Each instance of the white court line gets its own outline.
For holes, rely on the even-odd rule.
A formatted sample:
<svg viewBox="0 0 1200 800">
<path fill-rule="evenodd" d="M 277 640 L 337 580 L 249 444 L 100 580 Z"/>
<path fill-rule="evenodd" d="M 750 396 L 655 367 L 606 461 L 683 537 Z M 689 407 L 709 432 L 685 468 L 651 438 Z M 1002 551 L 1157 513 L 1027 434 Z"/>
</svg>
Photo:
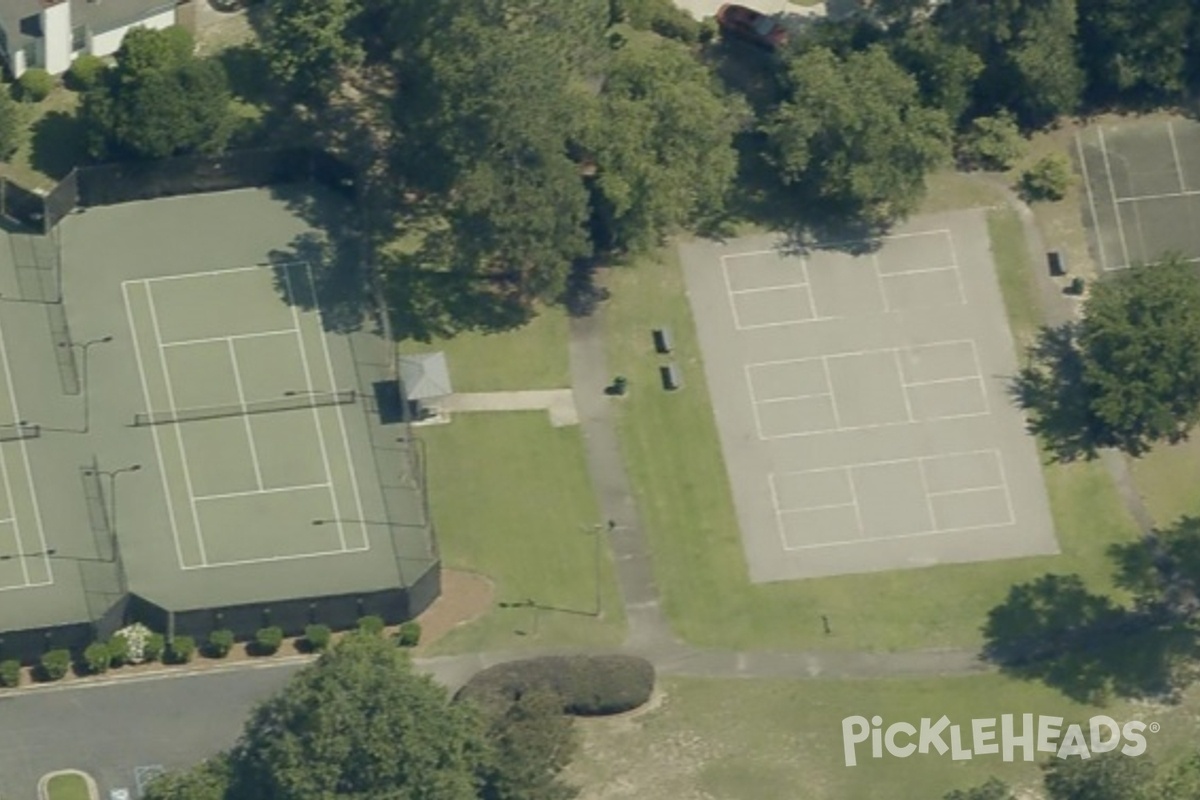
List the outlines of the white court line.
<svg viewBox="0 0 1200 800">
<path fill-rule="evenodd" d="M 940 527 L 929 489 L 928 481 L 923 461 L 918 458 L 917 465 L 922 491 L 925 496 L 925 501 L 929 517 L 931 530 L 940 530 Z"/>
<path fill-rule="evenodd" d="M 865 534 L 865 529 L 862 518 L 856 487 L 854 480 L 853 470 L 850 466 L 845 469 L 847 481 L 851 496 L 857 526 L 860 535 Z"/>
<path fill-rule="evenodd" d="M 761 293 L 796 288 L 803 288 L 807 289 L 809 285 L 805 283 L 795 283 L 791 284 L 782 284 L 746 289 L 731 290 L 731 294 L 735 295 Z"/>
<path fill-rule="evenodd" d="M 981 455 L 991 455 L 998 458 L 998 451 L 994 448 L 988 448 L 968 451 L 960 451 L 930 455 L 881 460 L 869 462 L 858 462 L 847 465 L 842 465 L 801 470 L 792 470 L 773 474 L 782 476 L 834 472 L 842 470 L 910 463 L 916 461 L 932 461 Z"/>
<path fill-rule="evenodd" d="M 998 449 L 992 451 L 995 457 L 1000 472 L 1001 482 L 1004 487 L 1006 502 L 1009 514 L 1009 524 L 1015 524 L 1016 518 L 1015 511 L 1012 502 L 1010 487 L 1007 477 L 1003 457 Z"/>
<path fill-rule="evenodd" d="M 269 556 L 258 558 L 209 563 L 181 568 L 185 570 L 220 568 L 266 563 L 276 563 L 303 559 L 336 556 L 369 551 L 369 546 L 278 556 Z"/>
<path fill-rule="evenodd" d="M 926 492 L 929 497 L 951 496 L 956 495 L 971 494 L 984 492 L 1005 491 L 1006 487 L 1000 484 L 993 485 L 953 490 L 947 490 L 935 492 Z"/>
<path fill-rule="evenodd" d="M 160 467 L 160 472 L 164 495 L 176 549 L 178 562 L 181 569 L 186 569 L 174 507 L 166 474 L 166 467 L 156 426 L 150 426 L 155 451 Z M 127 315 L 138 372 L 147 409 L 153 408 L 141 353 L 140 341 L 134 320 L 128 287 L 132 281 L 127 281 L 122 284 L 122 291 L 125 300 Z M 143 284 L 143 288 L 148 296 L 150 286 Z"/>
<path fill-rule="evenodd" d="M 161 343 L 163 348 L 214 343 L 236 340 L 286 335 L 294 333 L 292 329 L 273 330 L 221 336 L 190 339 Z"/>
<path fill-rule="evenodd" d="M 841 426 L 841 416 L 836 403 L 835 391 L 830 372 L 828 361 L 822 358 L 822 365 L 827 386 L 829 390 L 828 394 L 835 423 L 840 430 Z"/>
<path fill-rule="evenodd" d="M 746 365 L 748 368 L 753 367 L 768 366 L 826 359 L 844 358 L 858 356 L 874 355 L 900 351 L 911 353 L 920 350 L 933 349 L 971 343 L 973 344 L 973 339 L 962 339 L 928 342 L 923 344 L 853 351 L 844 351 L 819 355 L 785 359 L 776 359 L 759 362 L 753 362 Z"/>
<path fill-rule="evenodd" d="M 1115 203 L 1134 203 L 1138 202 L 1165 199 L 1172 199 L 1200 195 L 1200 190 L 1188 190 L 1186 191 L 1165 193 L 1154 195 L 1144 195 L 1123 197 L 1116 199 Z"/>
<path fill-rule="evenodd" d="M 901 534 L 825 543 L 791 546 L 784 545 L 784 550 L 789 552 L 802 550 L 819 549 L 834 547 L 841 547 L 926 537 L 954 534 L 994 528 L 1006 527 L 1013 523 L 991 523 L 946 529 L 924 531 L 908 534 Z"/>
<path fill-rule="evenodd" d="M 721 255 L 720 258 L 723 262 L 727 259 L 731 259 L 755 256 L 758 255 L 779 255 L 781 250 L 775 249 L 771 249 L 769 250 L 745 251 L 743 252 Z"/>
<path fill-rule="evenodd" d="M 343 449 L 346 459 L 346 465 L 350 474 L 352 489 L 356 503 L 356 511 L 360 520 L 365 519 L 361 494 L 358 483 L 346 426 L 343 405 L 337 405 L 336 412 L 343 443 Z M 336 378 L 329 349 L 328 338 L 324 333 L 323 317 L 318 306 L 317 311 L 319 323 L 318 327 L 330 386 L 336 386 Z M 315 282 L 312 272 L 311 264 L 306 263 L 306 268 L 311 286 L 315 297 Z M 365 548 L 369 549 L 370 545 L 365 523 L 360 528 Z"/>
<path fill-rule="evenodd" d="M 824 317 L 818 312 L 815 302 L 815 294 L 812 289 L 811 279 L 807 267 L 807 257 L 800 255 L 800 263 L 805 282 L 808 288 L 806 293 L 811 315 L 810 322 L 820 321 L 824 319 L 832 319 L 829 317 Z"/>
<path fill-rule="evenodd" d="M 988 396 L 986 380 L 984 374 L 975 341 L 970 339 L 972 354 L 979 382 L 981 394 L 983 398 L 985 411 L 991 414 L 990 400 Z"/>
<path fill-rule="evenodd" d="M 1172 151 L 1174 164 L 1180 184 L 1180 188 L 1181 192 L 1187 192 L 1187 187 L 1183 173 L 1172 122 L 1168 120 L 1167 125 L 1167 129 Z"/>
<path fill-rule="evenodd" d="M 834 317 L 824 317 L 826 318 L 808 319 L 798 319 L 775 322 L 744 325 L 738 323 L 736 329 L 739 331 L 746 331 L 806 324 L 835 319 Z"/>
<path fill-rule="evenodd" d="M 4 455 L 4 450 L 0 447 L 0 476 L 2 476 L 5 495 L 9 509 L 15 514 L 16 507 L 8 470 L 7 459 Z M 30 576 L 19 524 L 14 524 L 14 539 L 17 550 L 16 556 L 19 560 L 25 586 L 30 585 Z M 0 336 L 0 354 L 2 361 L 10 398 L 12 397 L 12 377 L 9 368 L 6 349 Z M 17 410 L 13 407 L 13 415 L 18 414 Z M 20 420 L 19 416 L 15 419 Z"/>
<path fill-rule="evenodd" d="M 1104 250 L 1103 239 L 1100 230 L 1100 225 L 1090 179 L 1087 167 L 1081 140 L 1081 132 L 1076 132 L 1076 146 L 1084 179 L 1084 183 L 1089 205 L 1096 230 L 1096 237 L 1101 263 L 1102 270 L 1109 270 L 1107 255 Z"/>
<path fill-rule="evenodd" d="M 901 384 L 906 388 L 964 382 L 976 382 L 982 379 L 978 374 L 958 377 L 937 379 L 924 381 L 908 382 Z"/>
<path fill-rule="evenodd" d="M 1114 214 L 1116 219 L 1117 228 L 1126 266 L 1131 264 L 1125 236 L 1116 198 L 1115 185 L 1113 179 L 1111 165 L 1104 139 L 1102 126 L 1097 126 L 1097 132 L 1104 162 L 1107 180 L 1110 190 Z"/>
<path fill-rule="evenodd" d="M 344 525 L 335 488 L 318 407 L 314 404 L 312 408 L 312 417 L 318 440 L 325 475 L 329 488 L 334 518 L 337 522 L 339 540 L 342 550 L 346 550 L 346 540 L 344 532 Z M 290 270 L 284 268 L 283 272 L 287 289 L 287 298 L 292 314 L 294 327 L 307 388 L 310 393 L 314 391 L 314 385 L 308 361 L 299 314 L 295 301 L 296 296 L 291 281 Z M 337 383 L 330 383 L 331 388 Z"/>
<path fill-rule="evenodd" d="M 880 268 L 878 257 L 876 253 L 871 253 L 871 258 L 877 284 L 884 306 L 883 313 L 888 314 L 892 313 L 892 309 L 885 285 L 883 281 L 883 274 Z"/>
<path fill-rule="evenodd" d="M 180 425 L 175 425 L 176 440 L 179 447 L 186 489 L 195 527 L 195 536 L 202 561 L 207 564 L 207 555 L 195 500 L 195 494 L 190 477 L 190 469 Z M 146 290 L 156 347 L 158 352 L 170 409 L 173 413 L 177 409 L 166 357 L 166 350 L 161 347 L 162 339 L 152 289 L 148 284 Z"/>
<path fill-rule="evenodd" d="M 917 422 L 911 422 L 907 420 L 837 428 L 825 428 L 809 431 L 775 434 L 768 436 L 760 435 L 760 439 L 764 441 L 771 441 L 777 439 L 800 438 L 809 436 L 861 431 L 896 427 L 922 423 L 926 423 L 983 417 L 988 416 L 990 412 L 968 412 L 959 414 L 931 417 L 926 418 Z"/>
<path fill-rule="evenodd" d="M 967 299 L 962 275 L 961 266 L 953 236 L 949 231 L 945 232 L 947 242 L 951 252 L 951 257 L 954 263 L 955 276 L 958 287 L 961 305 L 967 305 Z"/>
<path fill-rule="evenodd" d="M 780 509 L 777 490 L 774 478 L 774 474 L 768 474 L 768 486 L 771 498 L 772 506 L 775 515 L 776 527 L 780 540 L 781 547 L 786 551 L 789 547 L 783 523 L 783 515 Z"/>
<path fill-rule="evenodd" d="M 239 403 L 243 412 L 243 419 L 248 441 L 256 482 L 260 491 L 264 487 L 256 445 L 243 387 L 240 375 L 239 365 L 233 340 L 227 340 L 229 354 L 232 364 L 235 385 Z"/>
<path fill-rule="evenodd" d="M 951 270 L 957 270 L 957 266 L 952 264 L 944 267 L 934 267 L 914 269 L 887 273 L 881 272 L 879 273 L 882 278 L 902 277 L 911 275 L 953 271 Z"/>
<path fill-rule="evenodd" d="M 909 385 L 905 380 L 903 365 L 900 358 L 900 349 L 893 350 L 894 362 L 897 372 L 897 376 L 902 392 L 901 391 L 905 404 L 909 423 L 915 423 L 916 421 L 911 401 L 907 390 Z"/>
<path fill-rule="evenodd" d="M 736 306 L 735 299 L 725 260 L 725 256 L 721 256 L 720 260 L 722 275 L 726 290 L 726 295 L 730 308 L 732 320 L 734 324 L 735 330 L 743 330 L 739 314 Z"/>
<path fill-rule="evenodd" d="M 329 488 L 330 483 L 317 483 L 319 484 L 298 485 L 233 492 L 199 496 L 195 497 L 196 502 L 234 498 L 239 497 L 298 491 Z"/>
<path fill-rule="evenodd" d="M 45 583 L 34 585 L 46 585 L 54 582 L 48 544 L 45 538 L 45 533 L 28 452 L 27 441 L 22 439 L 18 442 L 26 475 L 30 500 L 33 506 L 34 517 L 39 543 L 42 553 L 42 559 L 48 579 Z M 17 399 L 8 356 L 7 345 L 0 329 L 0 361 L 3 365 L 11 410 L 18 421 L 22 419 Z M 14 516 L 13 521 L 18 540 L 20 540 L 20 524 L 15 520 L 16 506 L 11 504 L 11 489 L 9 485 L 7 462 L 0 450 L 0 460 L 4 465 L 4 482 L 9 495 L 10 509 Z M 18 544 L 23 570 L 26 574 L 26 581 L 28 584 L 28 570 L 23 551 L 23 544 Z"/>
<path fill-rule="evenodd" d="M 779 509 L 780 513 L 799 513 L 817 511 L 841 508 L 849 508 L 854 507 L 855 502 L 849 502 L 845 503 L 823 504 L 824 505 L 781 508 Z"/>
<path fill-rule="evenodd" d="M 236 267 L 226 269 L 201 271 L 183 274 L 152 277 L 125 281 L 125 283 L 142 283 L 147 285 L 151 283 L 177 280 L 200 277 L 218 276 L 241 272 L 258 270 L 282 265 L 268 264 Z"/>
<path fill-rule="evenodd" d="M 795 395 L 776 397 L 760 400 L 755 400 L 756 404 L 762 405 L 766 405 L 796 400 L 806 399 L 816 397 L 831 397 L 832 392 L 819 392 L 815 393 L 800 395 Z"/>
<path fill-rule="evenodd" d="M 948 229 L 933 229 L 935 230 L 888 234 L 884 236 L 867 239 L 824 241 L 809 250 L 824 250 L 831 249 L 847 245 L 858 245 L 875 242 L 934 235 L 948 233 Z"/>
<path fill-rule="evenodd" d="M 760 439 L 765 439 L 762 426 L 761 419 L 758 409 L 759 404 L 755 397 L 755 392 L 751 378 L 748 365 L 744 365 L 743 368 L 745 376 L 747 389 L 753 416 L 755 423 L 756 430 Z"/>
</svg>

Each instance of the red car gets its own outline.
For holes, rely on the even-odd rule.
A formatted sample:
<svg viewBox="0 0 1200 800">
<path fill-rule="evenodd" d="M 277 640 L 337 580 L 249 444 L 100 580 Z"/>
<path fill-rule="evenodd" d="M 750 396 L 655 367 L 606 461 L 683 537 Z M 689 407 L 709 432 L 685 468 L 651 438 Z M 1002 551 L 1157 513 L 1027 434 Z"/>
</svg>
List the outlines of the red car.
<svg viewBox="0 0 1200 800">
<path fill-rule="evenodd" d="M 776 19 L 753 9 L 738 4 L 723 4 L 715 15 L 718 25 L 724 35 L 739 38 L 757 46 L 773 50 L 784 46 L 788 39 L 788 33 Z"/>
</svg>

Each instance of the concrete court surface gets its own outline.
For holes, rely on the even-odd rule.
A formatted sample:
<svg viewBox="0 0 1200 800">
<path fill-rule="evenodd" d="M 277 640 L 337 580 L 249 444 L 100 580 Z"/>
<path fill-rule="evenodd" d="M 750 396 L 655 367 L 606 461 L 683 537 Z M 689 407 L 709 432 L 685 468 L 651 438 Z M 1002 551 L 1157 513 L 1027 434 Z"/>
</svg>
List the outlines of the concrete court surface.
<svg viewBox="0 0 1200 800">
<path fill-rule="evenodd" d="M 1025 419 L 1007 397 L 1007 382 L 1018 366 L 991 258 L 984 212 L 970 211 L 923 218 L 895 230 L 876 251 L 852 256 L 845 247 L 786 254 L 777 237 L 755 237 L 722 243 L 695 241 L 681 246 L 681 255 L 751 579 L 763 582 L 1058 553 L 1058 549 L 1034 441 L 1025 431 Z"/>
</svg>

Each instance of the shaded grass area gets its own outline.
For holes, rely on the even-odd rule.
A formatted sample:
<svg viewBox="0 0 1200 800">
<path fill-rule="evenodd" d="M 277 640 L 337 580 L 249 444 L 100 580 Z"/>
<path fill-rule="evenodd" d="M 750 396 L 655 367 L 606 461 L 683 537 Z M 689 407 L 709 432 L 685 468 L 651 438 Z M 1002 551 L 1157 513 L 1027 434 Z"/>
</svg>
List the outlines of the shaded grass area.
<svg viewBox="0 0 1200 800">
<path fill-rule="evenodd" d="M 47 800 L 89 800 L 89 794 L 86 782 L 79 774 L 63 774 L 51 778 L 47 783 Z"/>
<path fill-rule="evenodd" d="M 533 321 L 518 329 L 494 334 L 466 332 L 449 339 L 436 339 L 427 344 L 410 341 L 402 342 L 399 349 L 402 354 L 445 351 L 453 387 L 458 392 L 508 391 L 565 388 L 570 386 L 567 341 L 567 316 L 561 307 L 543 307 Z"/>
<path fill-rule="evenodd" d="M 84 162 L 86 157 L 84 133 L 76 115 L 80 99 L 78 94 L 59 86 L 41 103 L 22 105 L 30 131 L 25 141 L 9 161 L 0 163 L 3 175 L 30 189 L 49 189 L 75 166 Z"/>
<path fill-rule="evenodd" d="M 496 607 L 481 619 L 451 633 L 431 648 L 431 654 L 549 645 L 618 645 L 624 636 L 624 617 L 606 542 L 600 551 L 602 617 L 594 616 L 596 548 L 593 524 L 600 518 L 587 472 L 580 428 L 552 428 L 544 412 L 457 414 L 451 424 L 420 429 L 428 448 L 430 500 L 445 566 L 487 574 L 496 584 L 499 604 L 517 604 L 516 608 Z M 532 599 L 537 607 L 519 605 Z"/>
<path fill-rule="evenodd" d="M 1111 585 L 1111 566 L 1104 553 L 1110 544 L 1130 540 L 1136 530 L 1100 463 L 1045 466 L 1046 481 L 1062 555 L 760 585 L 750 584 L 694 328 L 676 254 L 672 251 L 611 273 L 607 331 L 610 368 L 627 376 L 635 390 L 621 407 L 619 422 L 622 444 L 651 546 L 665 608 L 680 635 L 693 643 L 733 648 L 786 648 L 811 647 L 892 650 L 980 645 L 980 629 L 989 610 L 1004 600 L 1011 586 L 1049 572 L 1077 572 L 1096 590 Z M 1008 218 L 993 218 L 993 232 L 1003 238 L 996 257 L 1006 300 L 1019 309 L 1013 324 L 1021 331 L 1038 321 L 1028 257 Z M 636 387 L 656 387 L 658 361 L 647 341 L 647 330 L 662 323 L 676 331 L 677 361 L 684 370 L 687 390 L 670 394 Z M 821 615 L 829 617 L 833 635 L 824 635 Z"/>
<path fill-rule="evenodd" d="M 1129 459 L 1132 473 L 1140 494 L 1156 525 L 1163 526 L 1171 524 L 1182 516 L 1200 516 L 1200 440 L 1194 437 L 1175 445 L 1160 444 L 1140 459 Z"/>
<path fill-rule="evenodd" d="M 1194 700 L 1179 708 L 1168 709 L 1119 703 L 1101 710 L 1072 702 L 1050 689 L 991 675 L 958 678 L 857 681 L 720 680 L 675 678 L 660 680 L 661 705 L 633 718 L 581 721 L 584 745 L 570 772 L 570 778 L 588 787 L 581 800 L 635 797 L 651 800 L 704 797 L 725 800 L 770 800 L 802 797 L 806 800 L 892 800 L 896 798 L 938 798 L 951 789 L 974 786 L 994 775 L 1018 790 L 1041 787 L 1038 763 L 1004 762 L 1001 755 L 979 755 L 969 760 L 952 761 L 950 753 L 871 759 L 869 744 L 859 745 L 857 766 L 845 767 L 840 723 L 847 715 L 882 716 L 886 725 L 902 720 L 918 726 L 922 717 L 937 719 L 944 714 L 963 727 L 964 747 L 970 748 L 970 720 L 1025 714 L 1064 716 L 1068 724 L 1085 723 L 1093 714 L 1104 713 L 1121 722 L 1134 719 L 1163 726 L 1159 734 L 1147 734 L 1147 756 L 1158 762 L 1173 760 L 1187 751 L 1194 726 Z"/>
</svg>

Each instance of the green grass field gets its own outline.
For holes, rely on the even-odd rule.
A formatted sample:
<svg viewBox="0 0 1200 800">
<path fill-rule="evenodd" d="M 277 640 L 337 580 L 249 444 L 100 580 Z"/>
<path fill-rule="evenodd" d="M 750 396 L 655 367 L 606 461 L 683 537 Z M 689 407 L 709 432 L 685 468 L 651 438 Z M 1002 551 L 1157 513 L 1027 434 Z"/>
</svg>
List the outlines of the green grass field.
<svg viewBox="0 0 1200 800">
<path fill-rule="evenodd" d="M 400 349 L 402 353 L 417 353 L 441 350 L 445 351 L 455 392 L 509 391 L 565 388 L 570 386 L 567 344 L 567 318 L 562 308 L 543 308 L 531 323 L 519 329 L 496 334 L 462 333 L 450 339 L 433 340 L 430 344 L 403 342 Z"/>
<path fill-rule="evenodd" d="M 580 800 L 621 797 L 661 800 L 702 797 L 729 800 L 891 800 L 895 798 L 935 800 L 951 789 L 973 786 L 994 775 L 1016 789 L 1041 786 L 1038 765 L 1016 761 L 1006 764 L 998 754 L 953 762 L 949 754 L 871 759 L 869 746 L 859 745 L 857 766 L 845 767 L 841 730 L 842 719 L 850 715 L 882 716 L 886 724 L 904 720 L 918 726 L 922 717 L 937 719 L 943 714 L 964 727 L 964 738 L 970 739 L 970 720 L 1026 713 L 1061 716 L 1069 722 L 1084 722 L 1095 713 L 1105 713 L 1119 722 L 1135 720 L 1162 725 L 1158 734 L 1147 734 L 1147 755 L 1157 762 L 1173 760 L 1194 744 L 1195 700 L 1170 708 L 1121 703 L 1098 709 L 1073 703 L 1052 690 L 995 676 L 975 676 L 963 678 L 845 681 L 726 680 L 669 678 L 660 681 L 661 705 L 631 717 L 580 722 L 584 745 L 569 774 L 579 784 L 594 787 L 621 787 L 621 794 L 600 789 L 585 791 Z"/>
<path fill-rule="evenodd" d="M 1139 459 L 1129 459 L 1133 476 L 1141 496 L 1157 525 L 1164 526 L 1172 523 L 1182 516 L 1200 516 L 1200 491 L 1196 490 L 1200 482 L 1200 440 L 1193 439 L 1174 445 L 1158 445 L 1149 453 Z"/>
<path fill-rule="evenodd" d="M 53 777 L 47 783 L 47 800 L 89 800 L 89 794 L 87 784 L 81 775 L 69 773 Z"/>
<path fill-rule="evenodd" d="M 595 539 L 592 530 L 580 530 L 600 519 L 585 464 L 582 436 L 578 427 L 552 428 L 545 412 L 458 414 L 449 425 L 421 428 L 429 453 L 430 498 L 445 566 L 484 573 L 495 581 L 499 603 L 518 603 L 533 598 L 540 606 L 562 609 L 495 608 L 482 619 L 454 631 L 430 649 L 433 654 L 548 645 L 617 645 L 624 637 L 624 619 L 608 549 L 601 550 L 602 619 L 595 618 Z"/>
<path fill-rule="evenodd" d="M 1135 530 L 1103 468 L 1097 463 L 1047 466 L 1044 472 L 1063 555 L 762 585 L 750 585 L 682 276 L 673 250 L 661 258 L 614 270 L 607 278 L 614 299 L 608 305 L 609 368 L 628 376 L 634 389 L 622 407 L 619 432 L 654 557 L 657 577 L 667 611 L 681 637 L 698 644 L 736 648 L 785 648 L 811 647 L 891 650 L 977 645 L 987 611 L 1003 600 L 1012 585 L 1049 572 L 1078 572 L 1095 587 L 1109 586 L 1109 563 L 1103 553 L 1110 543 L 1131 539 Z M 1006 299 L 1013 304 L 1018 329 L 1036 322 L 1030 268 L 1022 246 L 1009 246 L 1020 230 L 1002 213 L 993 219 L 993 232 L 1002 237 L 996 256 Z M 657 360 L 645 340 L 645 331 L 656 324 L 670 324 L 676 332 L 678 359 L 688 384 L 683 392 L 637 391 L 657 384 Z M 824 636 L 820 616 L 829 616 L 834 635 Z"/>
</svg>

